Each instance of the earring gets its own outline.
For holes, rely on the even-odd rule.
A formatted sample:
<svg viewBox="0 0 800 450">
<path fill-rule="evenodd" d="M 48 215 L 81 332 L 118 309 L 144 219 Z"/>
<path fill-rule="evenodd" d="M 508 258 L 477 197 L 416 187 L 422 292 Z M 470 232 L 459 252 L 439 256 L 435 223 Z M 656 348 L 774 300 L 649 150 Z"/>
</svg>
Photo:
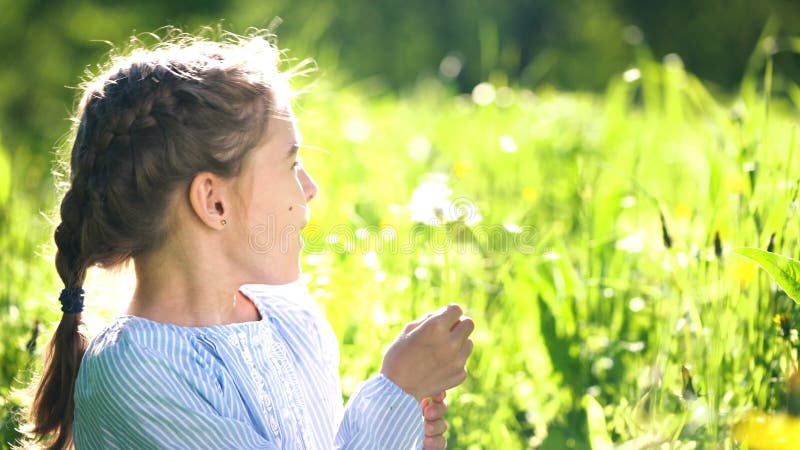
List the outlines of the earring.
<svg viewBox="0 0 800 450">
<path fill-rule="evenodd" d="M 224 225 L 223 226 L 227 224 L 227 220 L 225 219 L 221 219 L 220 223 L 222 224 L 220 225 Z"/>
</svg>

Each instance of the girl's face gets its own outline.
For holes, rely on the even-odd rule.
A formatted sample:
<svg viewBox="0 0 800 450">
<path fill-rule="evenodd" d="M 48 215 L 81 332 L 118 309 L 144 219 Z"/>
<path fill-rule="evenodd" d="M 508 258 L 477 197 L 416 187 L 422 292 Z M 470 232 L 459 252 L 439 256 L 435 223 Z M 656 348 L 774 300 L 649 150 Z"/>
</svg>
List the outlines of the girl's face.
<svg viewBox="0 0 800 450">
<path fill-rule="evenodd" d="M 245 160 L 242 172 L 233 182 L 233 190 L 238 200 L 231 217 L 235 231 L 232 235 L 239 244 L 238 258 L 246 265 L 243 269 L 265 275 L 274 283 L 293 282 L 299 275 L 299 255 L 302 245 L 299 233 L 309 220 L 308 202 L 317 195 L 317 185 L 301 164 L 298 155 L 300 137 L 291 108 L 287 106 L 278 109 L 268 122 L 266 135 L 261 144 L 252 150 Z M 242 242 L 245 235 L 248 242 Z"/>
</svg>

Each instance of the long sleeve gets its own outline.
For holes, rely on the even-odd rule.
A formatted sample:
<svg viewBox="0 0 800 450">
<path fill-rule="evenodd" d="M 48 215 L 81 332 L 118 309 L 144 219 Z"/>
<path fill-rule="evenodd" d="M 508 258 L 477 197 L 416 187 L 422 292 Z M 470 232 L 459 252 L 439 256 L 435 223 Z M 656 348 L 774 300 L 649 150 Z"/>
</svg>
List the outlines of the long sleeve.
<svg viewBox="0 0 800 450">
<path fill-rule="evenodd" d="M 317 411 L 311 415 L 319 418 L 310 422 L 318 424 L 317 430 L 325 430 L 326 437 L 321 436 L 310 448 L 353 450 L 408 450 L 421 448 L 424 438 L 422 410 L 416 399 L 384 376 L 377 375 L 362 383 L 351 396 L 347 407 L 342 411 L 341 389 L 339 375 L 339 343 L 334 331 L 324 314 L 304 286 L 297 285 L 288 289 L 256 285 L 246 285 L 240 289 L 250 298 L 254 298 L 264 309 L 264 315 L 276 317 L 275 326 L 297 357 L 296 369 L 300 379 L 307 382 L 307 390 L 314 399 L 327 399 L 323 402 L 314 401 Z M 277 300 L 281 297 L 289 299 L 286 303 Z M 320 411 L 324 411 L 324 417 L 318 417 Z"/>
<path fill-rule="evenodd" d="M 194 382 L 195 373 L 180 371 L 173 362 L 160 355 L 122 339 L 96 356 L 86 358 L 80 374 L 86 378 L 76 387 L 75 449 L 150 449 L 159 448 L 182 449 L 279 449 L 254 430 L 251 424 L 222 416 L 210 403 L 213 386 L 206 387 Z"/>
<path fill-rule="evenodd" d="M 83 359 L 75 387 L 74 440 L 77 449 L 210 449 L 413 450 L 421 448 L 424 437 L 422 412 L 416 400 L 387 378 L 378 375 L 361 384 L 343 410 L 338 367 L 338 343 L 327 321 L 304 301 L 283 301 L 278 297 L 265 298 L 248 291 L 248 297 L 255 300 L 263 318 L 256 322 L 192 328 L 160 323 L 130 316 L 117 319 L 93 339 Z"/>
<path fill-rule="evenodd" d="M 335 439 L 335 448 L 344 450 L 367 449 L 384 449 L 401 450 L 422 448 L 424 436 L 423 422 L 419 405 L 414 397 L 404 391 L 390 380 L 380 374 L 362 383 L 350 399 Z"/>
</svg>

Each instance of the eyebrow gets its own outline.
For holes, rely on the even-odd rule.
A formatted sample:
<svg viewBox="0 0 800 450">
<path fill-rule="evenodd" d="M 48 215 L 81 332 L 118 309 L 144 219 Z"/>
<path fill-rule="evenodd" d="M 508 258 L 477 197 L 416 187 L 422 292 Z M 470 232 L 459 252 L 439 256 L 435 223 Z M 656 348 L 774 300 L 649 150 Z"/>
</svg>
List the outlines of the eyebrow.
<svg viewBox="0 0 800 450">
<path fill-rule="evenodd" d="M 288 153 L 286 157 L 288 159 L 292 159 L 298 152 L 301 145 L 302 137 L 299 133 L 300 132 L 297 132 L 293 141 L 289 149 Z"/>
<path fill-rule="evenodd" d="M 291 146 L 286 157 L 287 159 L 291 159 L 292 158 L 297 154 L 300 147 L 300 143 L 295 143 L 291 145 Z"/>
</svg>

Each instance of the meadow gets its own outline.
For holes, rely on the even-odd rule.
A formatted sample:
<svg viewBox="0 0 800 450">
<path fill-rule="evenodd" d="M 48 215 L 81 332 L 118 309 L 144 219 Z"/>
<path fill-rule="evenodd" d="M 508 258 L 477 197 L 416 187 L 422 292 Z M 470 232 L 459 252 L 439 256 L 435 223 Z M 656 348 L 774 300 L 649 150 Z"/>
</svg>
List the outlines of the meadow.
<svg viewBox="0 0 800 450">
<path fill-rule="evenodd" d="M 321 187 L 305 235 L 304 278 L 335 328 L 342 347 L 341 372 L 345 394 L 380 367 L 381 351 L 410 319 L 449 302 L 461 303 L 477 324 L 468 380 L 449 394 L 449 449 L 740 448 L 732 429 L 758 411 L 780 414 L 788 409 L 787 381 L 798 363 L 798 307 L 763 270 L 732 251 L 739 246 L 757 247 L 790 256 L 798 254 L 800 166 L 796 153 L 800 88 L 786 84 L 774 98 L 770 60 L 746 75 L 736 96 L 716 98 L 673 57 L 659 62 L 642 57 L 635 67 L 611 79 L 603 94 L 507 87 L 503 79 L 491 79 L 463 96 L 433 78 L 402 94 L 393 94 L 368 82 L 337 86 L 322 79 L 298 100 L 297 112 L 306 147 L 301 152 L 305 165 Z M 56 199 L 50 159 L 7 147 L 0 142 L 0 419 L 0 442 L 13 443 L 22 387 L 36 368 L 59 313 L 51 237 Z M 90 331 L 121 310 L 132 285 L 128 270 L 109 275 L 97 270 L 87 282 Z"/>
</svg>

